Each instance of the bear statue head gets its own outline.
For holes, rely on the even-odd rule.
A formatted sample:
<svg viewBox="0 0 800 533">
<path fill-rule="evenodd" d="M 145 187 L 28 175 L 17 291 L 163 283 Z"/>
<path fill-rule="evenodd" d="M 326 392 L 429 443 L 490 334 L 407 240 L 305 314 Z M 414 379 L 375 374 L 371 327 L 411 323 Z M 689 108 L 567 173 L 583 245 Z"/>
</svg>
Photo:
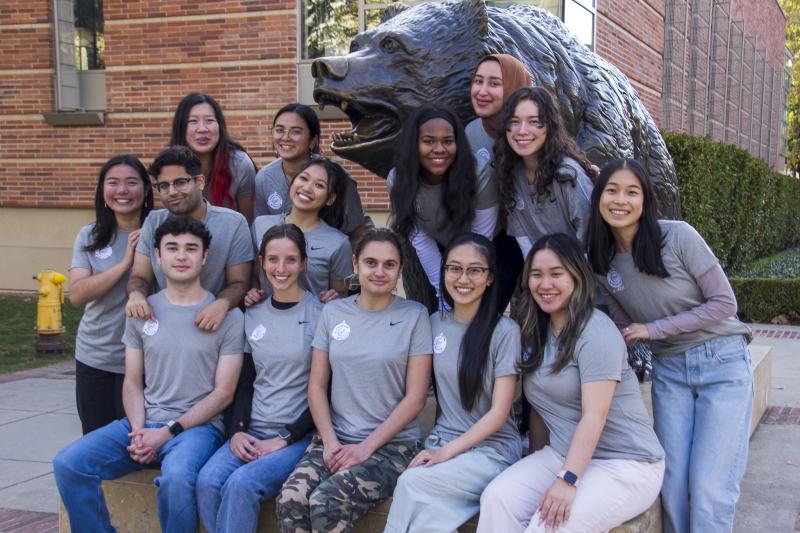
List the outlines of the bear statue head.
<svg viewBox="0 0 800 533">
<path fill-rule="evenodd" d="M 319 58 L 311 66 L 315 80 L 314 99 L 321 105 L 335 105 L 346 113 L 352 124 L 352 131 L 333 134 L 332 150 L 339 156 L 351 160 L 384 177 L 391 168 L 395 145 L 406 117 L 419 105 L 442 100 L 454 107 L 465 122 L 475 117 L 469 97 L 471 76 L 479 61 L 489 53 L 505 53 L 515 56 L 527 67 L 535 85 L 548 88 L 556 95 L 565 127 L 595 164 L 600 165 L 617 157 L 633 157 L 643 162 L 653 178 L 662 215 L 676 217 L 680 211 L 673 163 L 655 124 L 626 77 L 616 68 L 583 45 L 567 30 L 559 19 L 536 7 L 517 4 L 507 8 L 487 7 L 483 0 L 447 0 L 420 4 L 409 8 L 393 5 L 380 25 L 353 38 L 349 53 L 345 56 Z"/>
</svg>

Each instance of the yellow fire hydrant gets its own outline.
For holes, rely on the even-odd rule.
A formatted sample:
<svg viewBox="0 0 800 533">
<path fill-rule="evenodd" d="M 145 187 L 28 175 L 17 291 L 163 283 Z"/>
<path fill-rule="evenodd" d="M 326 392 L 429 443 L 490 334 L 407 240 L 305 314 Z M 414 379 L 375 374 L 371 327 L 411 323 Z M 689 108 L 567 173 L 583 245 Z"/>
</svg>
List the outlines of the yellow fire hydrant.
<svg viewBox="0 0 800 533">
<path fill-rule="evenodd" d="M 53 354 L 63 353 L 64 347 L 62 336 L 65 330 L 63 325 L 61 307 L 64 301 L 64 284 L 67 276 L 52 270 L 43 270 L 33 277 L 39 284 L 37 307 L 37 321 L 35 329 L 38 337 L 35 348 L 38 354 Z"/>
</svg>

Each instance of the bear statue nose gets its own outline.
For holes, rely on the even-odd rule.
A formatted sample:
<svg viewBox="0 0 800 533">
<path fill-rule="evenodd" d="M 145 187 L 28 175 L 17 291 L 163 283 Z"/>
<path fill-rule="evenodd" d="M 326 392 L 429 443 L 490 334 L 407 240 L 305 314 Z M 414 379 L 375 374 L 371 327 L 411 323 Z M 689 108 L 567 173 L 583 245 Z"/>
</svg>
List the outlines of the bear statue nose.
<svg viewBox="0 0 800 533">
<path fill-rule="evenodd" d="M 348 71 L 348 62 L 346 58 L 342 57 L 328 57 L 315 60 L 312 64 L 311 69 L 312 76 L 317 79 L 322 78 L 328 78 L 334 80 L 340 80 L 344 79 Z"/>
</svg>

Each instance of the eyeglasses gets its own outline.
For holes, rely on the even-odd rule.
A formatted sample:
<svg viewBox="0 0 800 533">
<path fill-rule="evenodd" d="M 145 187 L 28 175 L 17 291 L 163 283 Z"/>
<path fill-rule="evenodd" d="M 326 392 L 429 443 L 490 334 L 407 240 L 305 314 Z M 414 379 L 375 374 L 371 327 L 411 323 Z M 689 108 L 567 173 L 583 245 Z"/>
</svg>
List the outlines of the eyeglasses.
<svg viewBox="0 0 800 533">
<path fill-rule="evenodd" d="M 488 267 L 483 267 L 473 266 L 465 268 L 460 265 L 451 264 L 447 264 L 443 266 L 446 274 L 451 277 L 456 279 L 460 278 L 465 271 L 469 279 L 474 280 L 483 278 L 490 270 Z"/>
<path fill-rule="evenodd" d="M 288 137 L 295 139 L 301 138 L 306 132 L 304 129 L 295 127 L 287 129 L 282 126 L 277 126 L 273 128 L 273 135 L 279 138 L 283 137 L 288 131 Z"/>
<path fill-rule="evenodd" d="M 196 182 L 199 176 L 193 176 L 191 177 L 183 177 L 177 178 L 170 182 L 163 181 L 155 183 L 154 186 L 158 191 L 160 193 L 165 194 L 169 192 L 170 186 L 174 187 L 177 192 L 186 192 L 188 189 L 191 182 Z"/>
</svg>

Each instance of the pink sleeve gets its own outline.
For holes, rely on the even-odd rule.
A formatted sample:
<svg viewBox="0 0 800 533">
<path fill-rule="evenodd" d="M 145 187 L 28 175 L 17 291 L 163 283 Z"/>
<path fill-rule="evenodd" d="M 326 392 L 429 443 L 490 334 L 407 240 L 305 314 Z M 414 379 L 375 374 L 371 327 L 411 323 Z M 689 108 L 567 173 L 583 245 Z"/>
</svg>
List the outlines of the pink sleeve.
<svg viewBox="0 0 800 533">
<path fill-rule="evenodd" d="M 659 340 L 682 333 L 688 333 L 716 323 L 733 315 L 737 312 L 737 303 L 731 285 L 718 262 L 704 273 L 698 277 L 696 281 L 706 301 L 697 307 L 646 324 L 651 339 Z"/>
</svg>

